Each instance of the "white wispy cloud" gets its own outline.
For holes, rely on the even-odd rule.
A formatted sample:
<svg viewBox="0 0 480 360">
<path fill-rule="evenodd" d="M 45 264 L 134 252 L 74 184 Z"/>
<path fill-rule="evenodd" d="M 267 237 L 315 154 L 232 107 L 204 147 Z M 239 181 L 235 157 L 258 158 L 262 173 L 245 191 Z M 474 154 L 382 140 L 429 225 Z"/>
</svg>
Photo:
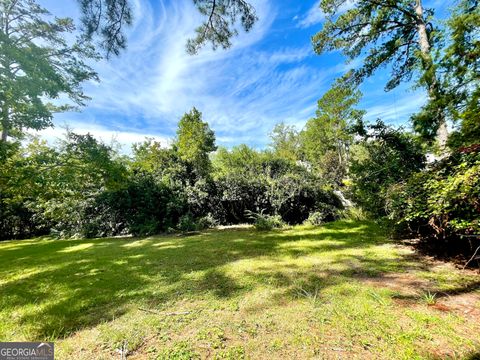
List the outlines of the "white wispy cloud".
<svg viewBox="0 0 480 360">
<path fill-rule="evenodd" d="M 314 25 L 318 24 L 324 21 L 326 17 L 326 15 L 320 7 L 320 1 L 317 1 L 307 12 L 303 17 L 296 17 L 296 20 L 298 20 L 297 25 L 302 28 L 307 28 Z M 340 5 L 338 9 L 337 13 L 342 13 L 347 11 L 353 8 L 355 4 L 356 0 L 347 0 Z"/>
<path fill-rule="evenodd" d="M 220 142 L 237 144 L 239 139 L 258 144 L 267 142 L 267 135 L 275 123 L 282 121 L 299 122 L 308 118 L 312 114 L 304 114 L 304 109 L 310 109 L 327 83 L 326 78 L 333 75 L 331 69 L 320 70 L 304 65 L 303 61 L 314 54 L 310 45 L 305 43 L 298 47 L 285 47 L 267 51 L 256 45 L 267 37 L 275 15 L 275 7 L 268 0 L 255 0 L 255 6 L 260 20 L 250 33 L 242 33 L 234 39 L 232 48 L 215 52 L 207 47 L 196 56 L 189 56 L 185 50 L 186 40 L 194 34 L 194 29 L 203 21 L 191 0 L 160 1 L 155 9 L 146 0 L 136 0 L 135 5 L 135 26 L 129 31 L 129 49 L 118 58 L 98 64 L 97 69 L 102 80 L 99 84 L 90 84 L 86 90 L 93 99 L 89 104 L 88 110 L 120 115 L 128 120 L 114 124 L 115 128 L 122 131 L 158 134 L 171 134 L 179 118 L 194 105 L 198 108 L 215 131 Z"/>
<path fill-rule="evenodd" d="M 174 136 L 176 125 L 181 116 L 195 106 L 200 110 L 215 132 L 219 143 L 227 146 L 244 143 L 261 148 L 268 143 L 268 134 L 275 124 L 282 121 L 300 128 L 315 113 L 316 103 L 333 79 L 359 63 L 328 62 L 328 66 L 315 58 L 306 31 L 299 28 L 286 29 L 282 36 L 291 31 L 304 32 L 305 41 L 276 42 L 274 48 L 269 40 L 279 32 L 273 25 L 276 19 L 278 3 L 272 0 L 255 0 L 255 6 L 260 20 L 250 33 L 242 33 L 233 39 L 233 45 L 230 49 L 214 51 L 207 47 L 196 56 L 189 56 L 185 50 L 186 41 L 203 20 L 191 0 L 133 0 L 135 19 L 133 27 L 128 30 L 128 49 L 118 57 L 95 65 L 101 79 L 100 83 L 90 83 L 85 87 L 86 92 L 92 99 L 83 113 L 63 114 L 55 117 L 55 123 L 61 125 L 67 122 L 77 131 L 91 133 L 107 141 L 113 136 L 128 149 L 131 143 L 140 141 L 146 136 L 155 136 L 165 143 Z M 373 116 L 382 114 L 391 117 L 387 106 L 384 110 L 378 101 L 370 105 Z M 42 132 L 42 136 L 51 138 L 61 134 L 61 128 Z M 316 5 L 315 11 L 322 13 Z"/>
<path fill-rule="evenodd" d="M 398 125 L 403 124 L 408 124 L 410 116 L 418 111 L 420 107 L 426 103 L 427 99 L 426 93 L 415 92 L 398 97 L 398 94 L 393 93 L 387 94 L 381 94 L 382 98 L 380 102 L 379 97 L 373 97 L 364 101 L 366 112 L 367 110 L 366 119 L 370 121 L 374 121 L 379 118 L 385 122 Z"/>
<path fill-rule="evenodd" d="M 162 146 L 167 147 L 171 145 L 173 139 L 162 136 L 156 136 L 149 133 L 142 133 L 123 131 L 116 131 L 101 125 L 91 124 L 85 123 L 69 122 L 62 124 L 57 124 L 57 126 L 39 131 L 30 131 L 29 134 L 40 137 L 48 142 L 49 144 L 54 145 L 60 140 L 65 139 L 67 131 L 71 131 L 77 134 L 83 135 L 90 134 L 104 143 L 118 147 L 120 152 L 128 155 L 131 151 L 133 144 L 143 142 L 148 138 L 159 142 Z"/>
</svg>

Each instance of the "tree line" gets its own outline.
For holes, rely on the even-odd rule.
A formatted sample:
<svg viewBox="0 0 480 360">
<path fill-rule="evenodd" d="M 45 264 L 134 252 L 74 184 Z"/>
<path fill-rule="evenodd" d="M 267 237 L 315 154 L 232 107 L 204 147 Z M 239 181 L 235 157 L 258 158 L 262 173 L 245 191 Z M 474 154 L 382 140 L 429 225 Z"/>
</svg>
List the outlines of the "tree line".
<svg viewBox="0 0 480 360">
<path fill-rule="evenodd" d="M 103 236 L 129 233 L 148 234 L 173 230 L 199 229 L 213 225 L 252 222 L 265 227 L 306 222 L 317 224 L 344 216 L 359 216 L 358 212 L 346 209 L 337 195 L 339 191 L 356 204 L 366 216 L 390 221 L 397 235 L 421 237 L 429 242 L 469 251 L 463 236 L 479 233 L 480 195 L 479 171 L 480 107 L 480 8 L 477 0 L 457 0 L 447 19 L 437 19 L 434 8 L 426 8 L 420 0 L 386 1 L 360 0 L 350 7 L 347 0 L 321 0 L 320 7 L 327 17 L 321 29 L 312 39 L 314 49 L 319 55 L 336 50 L 341 51 L 347 60 L 361 59 L 360 66 L 342 75 L 319 100 L 316 115 L 300 130 L 280 123 L 273 129 L 271 148 L 260 152 L 242 144 L 230 150 L 216 147 L 214 134 L 197 109 L 193 109 L 180 120 L 174 144 L 166 149 L 151 139 L 134 146 L 131 157 L 121 156 L 111 147 L 87 135 L 70 134 L 57 146 L 49 146 L 38 139 L 22 144 L 28 129 L 41 129 L 52 126 L 53 113 L 84 105 L 88 99 L 81 86 L 84 81 L 98 79 L 88 63 L 103 56 L 117 55 L 127 46 L 124 28 L 134 21 L 128 0 L 81 0 L 81 29 L 76 29 L 73 19 L 56 18 L 32 0 L 0 0 L 0 96 L 1 116 L 0 225 L 2 238 L 23 237 L 52 232 L 62 235 Z M 384 67 L 391 73 L 384 90 L 392 90 L 405 81 L 425 90 L 429 100 L 411 119 L 412 129 L 393 128 L 381 122 L 365 123 L 363 110 L 358 108 L 360 83 Z M 244 0 L 202 0 L 193 2 L 206 19 L 186 45 L 188 53 L 195 54 L 208 42 L 213 48 L 229 47 L 239 25 L 249 32 L 258 20 L 254 7 Z M 426 162 L 426 154 L 436 154 L 436 162 Z M 447 123 L 452 124 L 453 130 L 448 134 Z"/>
</svg>

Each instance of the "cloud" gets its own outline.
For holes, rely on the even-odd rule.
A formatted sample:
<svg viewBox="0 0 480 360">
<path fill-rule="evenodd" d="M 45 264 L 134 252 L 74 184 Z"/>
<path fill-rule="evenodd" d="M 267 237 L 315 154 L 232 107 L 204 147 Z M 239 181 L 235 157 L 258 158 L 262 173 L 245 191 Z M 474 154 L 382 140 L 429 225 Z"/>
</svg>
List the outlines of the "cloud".
<svg viewBox="0 0 480 360">
<path fill-rule="evenodd" d="M 162 146 L 166 147 L 170 145 L 173 139 L 161 136 L 152 136 L 151 134 L 122 131 L 115 131 L 100 125 L 95 125 L 82 123 L 70 122 L 67 124 L 59 125 L 39 131 L 30 131 L 30 135 L 39 136 L 53 146 L 60 139 L 64 139 L 67 129 L 77 134 L 84 135 L 89 133 L 97 139 L 102 141 L 107 144 L 110 144 L 115 146 L 120 145 L 119 151 L 124 154 L 130 154 L 132 145 L 135 143 L 143 142 L 147 138 L 151 138 L 159 142 Z"/>
<path fill-rule="evenodd" d="M 320 2 L 316 2 L 308 11 L 305 16 L 300 18 L 298 22 L 298 26 L 302 28 L 306 28 L 322 22 L 325 20 L 325 15 L 321 9 L 320 6 Z"/>
<path fill-rule="evenodd" d="M 204 113 L 204 118 L 216 132 L 219 143 L 229 145 L 242 141 L 259 146 L 266 143 L 268 133 L 277 122 L 284 121 L 299 123 L 312 116 L 304 110 L 310 111 L 321 91 L 326 89 L 328 79 L 339 69 L 320 69 L 309 66 L 307 60 L 314 54 L 307 39 L 298 46 L 283 46 L 273 50 L 263 48 L 262 43 L 270 34 L 272 24 L 276 17 L 276 12 L 270 1 L 256 0 L 255 5 L 260 20 L 249 34 L 241 32 L 234 40 L 232 48 L 215 52 L 207 47 L 196 56 L 187 55 L 184 44 L 202 20 L 191 0 L 159 1 L 155 6 L 144 0 L 137 0 L 135 4 L 136 24 L 129 32 L 129 47 L 121 57 L 98 64 L 97 69 L 102 80 L 99 84 L 92 83 L 85 90 L 92 98 L 87 111 L 90 115 L 94 112 L 95 122 L 101 121 L 105 128 L 114 128 L 127 132 L 150 133 L 162 136 L 172 136 L 179 118 L 194 106 Z M 109 113 L 108 119 L 98 120 L 98 114 Z M 112 123 L 115 115 L 125 120 Z"/>
<path fill-rule="evenodd" d="M 62 114 L 55 117 L 55 124 L 72 123 L 75 129 L 89 130 L 107 140 L 116 135 L 118 141 L 130 144 L 150 135 L 166 141 L 174 136 L 178 119 L 194 106 L 203 112 L 204 118 L 214 130 L 219 144 L 229 146 L 245 143 L 262 149 L 268 142 L 268 134 L 277 122 L 284 122 L 301 128 L 308 119 L 314 115 L 317 101 L 328 88 L 332 80 L 352 67 L 358 66 L 359 60 L 346 65 L 335 55 L 327 57 L 318 57 L 312 52 L 308 31 L 297 26 L 300 20 L 305 24 L 313 22 L 313 8 L 316 14 L 321 13 L 317 3 L 305 17 L 301 16 L 288 27 L 284 25 L 278 3 L 272 0 L 255 0 L 255 6 L 260 20 L 249 33 L 240 32 L 239 36 L 233 39 L 233 46 L 227 50 L 212 51 L 207 45 L 197 56 L 187 55 L 185 45 L 203 19 L 191 0 L 133 0 L 135 21 L 133 27 L 128 30 L 128 49 L 118 57 L 95 65 L 101 79 L 100 83 L 90 83 L 85 87 L 86 92 L 92 99 L 82 114 Z M 393 119 L 392 109 L 377 104 L 385 98 L 379 94 L 369 105 L 373 117 L 381 114 Z M 352 5 L 354 1 L 347 1 L 343 11 Z M 52 137 L 52 133 L 45 131 L 43 135 Z"/>
<path fill-rule="evenodd" d="M 366 119 L 370 121 L 374 121 L 379 118 L 385 122 L 398 125 L 407 123 L 412 114 L 416 113 L 420 107 L 426 103 L 427 99 L 426 95 L 422 93 L 416 92 L 397 98 L 394 93 L 383 93 L 381 96 L 381 101 L 379 101 L 379 97 L 377 97 L 373 100 L 364 102 L 367 104 L 366 110 L 367 112 Z M 367 106 L 370 104 L 376 104 L 374 105 Z"/>
<path fill-rule="evenodd" d="M 307 28 L 320 23 L 324 21 L 326 17 L 326 15 L 320 7 L 320 3 L 318 0 L 307 12 L 304 17 L 297 17 L 298 22 L 297 26 L 301 28 Z M 355 4 L 356 0 L 348 0 L 343 2 L 338 9 L 337 13 L 342 13 L 347 11 L 353 8 Z"/>
</svg>

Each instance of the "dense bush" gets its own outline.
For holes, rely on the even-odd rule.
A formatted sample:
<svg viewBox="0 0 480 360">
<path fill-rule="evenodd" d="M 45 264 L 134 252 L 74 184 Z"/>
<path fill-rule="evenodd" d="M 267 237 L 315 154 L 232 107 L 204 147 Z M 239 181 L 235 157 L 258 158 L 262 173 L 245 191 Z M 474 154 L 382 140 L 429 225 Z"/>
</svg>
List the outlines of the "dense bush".
<svg viewBox="0 0 480 360">
<path fill-rule="evenodd" d="M 370 127 L 368 134 L 352 151 L 352 156 L 349 171 L 351 177 L 350 194 L 351 199 L 374 217 L 381 217 L 386 215 L 386 201 L 390 187 L 408 180 L 411 175 L 424 168 L 425 158 L 422 148 L 418 142 L 408 133 L 388 127 L 379 121 L 378 123 Z"/>
<path fill-rule="evenodd" d="M 249 219 L 253 220 L 253 224 L 256 229 L 262 231 L 268 231 L 270 230 L 284 227 L 286 224 L 279 215 L 270 215 L 266 214 L 262 211 L 259 213 L 255 213 L 247 210 L 246 215 Z"/>
<path fill-rule="evenodd" d="M 459 235 L 474 234 L 480 233 L 480 151 L 474 147 L 470 150 L 466 148 L 463 153 L 459 152 L 435 164 L 426 171 L 417 173 L 405 183 L 394 185 L 390 188 L 387 206 L 389 217 L 409 232 L 427 238 L 432 238 L 437 241 L 444 242 L 454 239 L 458 240 Z"/>
<path fill-rule="evenodd" d="M 229 224 L 247 223 L 251 221 L 246 215 L 246 211 L 259 212 L 263 210 L 270 214 L 273 211 L 268 196 L 268 184 L 266 180 L 262 178 L 248 178 L 240 174 L 238 175 L 230 175 L 219 178 L 216 182 L 217 193 L 216 195 L 217 201 L 214 201 L 213 208 L 213 215 L 220 223 Z"/>
<path fill-rule="evenodd" d="M 181 132 L 181 142 L 177 141 L 169 149 L 150 139 L 134 146 L 131 158 L 121 156 L 110 146 L 96 140 L 92 136 L 69 133 L 56 147 L 35 139 L 25 147 L 18 143 L 2 146 L 0 153 L 5 166 L 0 171 L 0 229 L 2 238 L 26 237 L 50 232 L 60 237 L 98 237 L 131 234 L 136 235 L 149 235 L 172 230 L 191 231 L 222 224 L 254 223 L 258 229 L 277 228 L 285 223 L 300 224 L 314 211 L 322 212 L 322 221 L 334 220 L 342 202 L 332 192 L 325 190 L 327 184 L 304 164 L 281 158 L 270 151 L 257 151 L 244 145 L 231 150 L 219 149 L 212 164 L 208 153 L 214 150 L 212 133 L 201 121 L 199 112 L 194 112 L 180 124 L 188 129 Z M 200 134 L 205 132 L 205 136 L 191 135 L 190 127 Z M 249 212 L 260 214 L 256 219 L 245 214 Z"/>
<path fill-rule="evenodd" d="M 279 214 L 286 223 L 291 224 L 299 224 L 304 222 L 312 211 L 321 211 L 326 208 L 338 209 L 343 206 L 337 196 L 333 192 L 323 190 L 318 181 L 307 174 L 296 174 L 287 174 L 271 184 L 269 191 L 269 196 L 275 213 Z M 326 214 L 325 221 L 331 221 L 335 219 L 333 212 L 330 214 Z"/>
<path fill-rule="evenodd" d="M 47 223 L 38 218 L 37 214 L 25 206 L 25 204 L 21 202 L 16 202 L 4 197 L 0 194 L 0 240 L 31 237 L 32 236 L 48 234 L 50 229 Z"/>
<path fill-rule="evenodd" d="M 123 214 L 126 225 L 130 233 L 137 235 L 155 234 L 166 230 L 177 223 L 185 206 L 181 199 L 176 198 L 171 189 L 161 183 L 157 183 L 151 178 L 147 176 L 141 176 L 132 181 L 127 188 L 114 193 L 112 205 L 113 211 L 119 214 Z"/>
<path fill-rule="evenodd" d="M 318 226 L 330 221 L 336 220 L 340 217 L 340 213 L 338 208 L 332 205 L 328 204 L 322 204 L 317 206 L 316 210 L 310 213 L 308 217 L 304 223 L 308 225 Z"/>
</svg>

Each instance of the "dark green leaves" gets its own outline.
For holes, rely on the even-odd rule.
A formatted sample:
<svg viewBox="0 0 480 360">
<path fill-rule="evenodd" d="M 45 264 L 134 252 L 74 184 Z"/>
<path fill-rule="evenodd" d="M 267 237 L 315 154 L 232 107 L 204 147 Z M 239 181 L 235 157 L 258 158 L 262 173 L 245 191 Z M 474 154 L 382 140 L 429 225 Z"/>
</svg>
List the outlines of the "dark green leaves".
<svg viewBox="0 0 480 360">
<path fill-rule="evenodd" d="M 231 47 L 231 39 L 238 34 L 237 28 L 239 24 L 246 32 L 250 31 L 257 20 L 255 9 L 248 1 L 242 0 L 192 0 L 200 12 L 207 20 L 196 29 L 196 36 L 187 42 L 187 53 L 196 54 L 206 43 L 210 43 L 213 49 L 220 47 L 224 49 Z M 133 20 L 130 0 L 78 0 L 81 8 L 83 29 L 86 36 L 89 40 L 96 36 L 100 38 L 99 44 L 106 51 L 107 57 L 112 54 L 118 55 L 126 46 L 125 26 L 130 26 Z"/>
<path fill-rule="evenodd" d="M 67 97 L 75 104 L 81 106 L 88 99 L 82 91 L 81 84 L 85 81 L 96 78 L 96 74 L 86 62 L 90 59 L 96 59 L 97 55 L 91 45 L 83 40 L 79 40 L 72 43 L 66 40 L 76 30 L 70 18 L 52 18 L 47 11 L 32 0 L 0 1 L 0 96 L 2 140 L 6 140 L 7 136 L 20 134 L 26 129 L 41 129 L 51 126 L 52 111 L 66 109 L 57 101 L 54 107 L 45 99 L 57 99 L 63 95 Z"/>
<path fill-rule="evenodd" d="M 386 86 L 387 91 L 393 89 L 402 81 L 409 81 L 414 71 L 419 69 L 420 63 L 417 33 L 418 20 L 427 22 L 432 11 L 427 9 L 423 18 L 417 17 L 412 1 L 386 1 L 366 0 L 356 1 L 352 8 L 342 13 L 338 10 L 346 6 L 348 0 L 322 0 L 321 5 L 322 9 L 328 16 L 322 30 L 312 38 L 314 49 L 319 55 L 329 51 L 340 50 L 350 60 L 363 56 L 363 65 L 353 73 L 350 79 L 357 84 L 373 74 L 377 70 L 391 63 L 392 67 L 391 78 Z M 433 39 L 432 35 L 433 29 L 429 27 L 430 38 Z"/>
<path fill-rule="evenodd" d="M 132 24 L 132 11 L 128 0 L 79 0 L 81 11 L 83 15 L 81 19 L 86 37 L 90 39 L 95 35 L 100 36 L 100 46 L 106 51 L 107 57 L 111 54 L 118 55 L 122 49 L 126 48 L 126 37 L 124 33 L 124 27 Z"/>
<path fill-rule="evenodd" d="M 246 32 L 250 31 L 257 20 L 255 10 L 246 0 L 193 0 L 199 10 L 207 19 L 201 26 L 196 29 L 197 34 L 195 38 L 189 40 L 187 44 L 187 52 L 195 55 L 204 44 L 209 42 L 214 50 L 221 46 L 224 50 L 231 46 L 231 38 L 238 34 L 236 27 L 238 21 Z"/>
</svg>

